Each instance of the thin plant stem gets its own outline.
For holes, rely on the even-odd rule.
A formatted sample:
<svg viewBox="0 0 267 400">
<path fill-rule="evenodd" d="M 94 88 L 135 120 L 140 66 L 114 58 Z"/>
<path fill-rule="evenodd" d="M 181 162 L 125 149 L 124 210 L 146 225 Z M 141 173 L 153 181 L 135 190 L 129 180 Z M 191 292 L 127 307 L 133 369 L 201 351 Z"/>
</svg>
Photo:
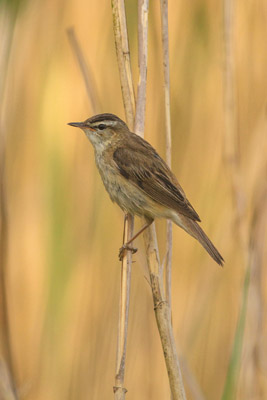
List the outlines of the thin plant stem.
<svg viewBox="0 0 267 400">
<path fill-rule="evenodd" d="M 126 118 L 127 123 L 130 129 L 134 129 L 135 101 L 134 90 L 132 76 L 130 60 L 130 54 L 128 40 L 127 27 L 125 9 L 124 0 L 111 0 L 112 7 L 113 21 L 113 25 L 117 59 L 120 77 L 121 88 Z"/>
<path fill-rule="evenodd" d="M 157 243 L 154 223 L 151 229 L 147 229 L 144 233 L 145 244 L 152 291 L 155 315 L 160 336 L 167 370 L 172 398 L 172 400 L 181 400 L 186 399 L 180 368 L 171 321 L 171 316 L 169 304 L 165 299 L 164 296 L 163 282 L 161 278 L 160 269 L 159 256 L 157 247 L 153 244 Z"/>
<path fill-rule="evenodd" d="M 120 77 L 121 87 L 126 119 L 128 126 L 133 130 L 134 124 L 135 104 L 135 100 L 132 75 L 131 71 L 130 56 L 128 41 L 126 18 L 124 0 L 112 0 L 113 25 L 117 59 Z M 113 388 L 115 400 L 123 400 L 127 391 L 124 385 L 126 350 L 128 323 L 130 291 L 131 268 L 132 262 L 132 253 L 127 251 L 122 259 L 121 274 L 121 282 L 120 301 L 118 334 L 115 383 Z M 130 240 L 133 234 L 134 224 L 134 218 L 129 213 L 125 219 L 124 239 L 123 244 Z"/>
<path fill-rule="evenodd" d="M 171 131 L 171 125 L 170 102 L 170 79 L 169 56 L 169 49 L 168 26 L 168 0 L 160 0 L 161 12 L 161 33 L 162 39 L 163 59 L 164 81 L 164 88 L 165 110 L 165 129 L 166 147 L 166 161 L 167 165 L 171 168 L 171 150 L 172 146 Z M 168 302 L 171 309 L 171 287 L 172 265 L 172 223 L 169 219 L 167 222 L 166 247 L 166 259 L 165 282 L 166 299 Z"/>
<path fill-rule="evenodd" d="M 155 224 L 152 224 L 149 228 L 144 231 L 145 246 L 150 278 L 156 320 L 160 336 L 168 374 L 172 400 L 185 399 L 185 394 L 178 358 L 171 322 L 171 313 L 169 303 L 165 300 L 163 282 L 160 263 Z M 147 65 L 148 29 L 148 0 L 139 0 L 138 5 L 138 45 L 139 67 L 139 81 L 136 110 L 137 110 L 135 121 L 136 121 L 135 128 L 137 133 L 144 137 L 144 129 L 146 97 Z"/>
<path fill-rule="evenodd" d="M 147 74 L 147 70 L 148 48 L 147 44 L 148 42 L 148 18 L 149 0 L 139 0 L 138 3 L 138 55 L 139 77 L 137 92 L 136 112 L 135 119 L 135 133 L 144 138 L 145 119 L 146 99 Z"/>
<path fill-rule="evenodd" d="M 4 122 L 3 111 L 10 57 L 13 39 L 15 19 L 6 20 L 6 31 L 4 35 L 5 41 L 2 54 L 1 55 L 2 61 L 0 67 L 0 299 L 1 321 L 1 337 L 4 349 L 3 353 L 4 359 L 2 366 L 5 362 L 5 374 L 8 378 L 8 390 L 5 398 L 1 387 L 0 398 L 7 399 L 17 399 L 17 393 L 15 381 L 15 370 L 12 349 L 11 338 L 10 317 L 8 303 L 8 263 L 7 259 L 8 255 L 8 203 L 6 185 L 6 130 L 4 126 Z"/>
<path fill-rule="evenodd" d="M 128 325 L 129 308 L 130 294 L 131 272 L 131 262 L 122 262 L 121 275 L 121 283 L 119 313 L 118 340 L 117 347 L 117 351 L 116 370 L 114 391 L 115 395 L 115 399 L 124 399 L 125 395 L 127 391 L 124 387 L 125 364 L 126 354 L 127 335 Z M 123 243 L 125 243 L 132 237 L 133 233 L 133 225 L 129 226 L 129 215 L 125 215 L 124 224 L 124 228 Z M 127 261 L 127 257 L 123 258 Z"/>
</svg>

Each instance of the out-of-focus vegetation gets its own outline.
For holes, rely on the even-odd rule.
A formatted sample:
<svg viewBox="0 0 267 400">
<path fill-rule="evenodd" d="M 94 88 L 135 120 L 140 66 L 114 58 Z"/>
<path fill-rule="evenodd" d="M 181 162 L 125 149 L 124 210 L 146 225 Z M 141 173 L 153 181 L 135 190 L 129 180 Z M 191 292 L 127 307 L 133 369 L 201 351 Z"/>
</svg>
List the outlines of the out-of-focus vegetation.
<svg viewBox="0 0 267 400">
<path fill-rule="evenodd" d="M 110 2 L 47 0 L 18 1 L 0 1 L 0 99 L 1 157 L 5 152 L 5 194 L 8 242 L 5 270 L 11 345 L 16 385 L 20 397 L 31 400 L 78 399 L 111 399 L 114 379 L 120 269 L 117 256 L 122 237 L 123 216 L 119 208 L 110 202 L 95 168 L 93 150 L 83 133 L 67 126 L 67 122 L 82 120 L 92 115 L 82 77 L 67 38 L 66 29 L 73 25 L 92 72 L 102 105 L 96 112 L 111 112 L 124 117 L 113 37 Z M 184 364 L 184 374 L 193 376 L 207 399 L 220 399 L 222 395 L 240 308 L 246 267 L 235 229 L 236 210 L 233 206 L 230 181 L 224 158 L 223 12 L 218 2 L 198 0 L 194 2 L 169 2 L 169 18 L 172 128 L 173 136 L 173 170 L 203 221 L 202 225 L 226 260 L 225 267 L 220 269 L 195 241 L 178 228 L 174 226 L 173 273 L 173 322 L 175 335 Z M 236 2 L 234 28 L 235 69 L 240 166 L 240 177 L 246 200 L 244 216 L 254 248 L 250 261 L 261 260 L 252 272 L 246 317 L 246 324 L 237 399 L 263 399 L 267 397 L 266 368 L 266 273 L 266 230 L 255 224 L 266 211 L 266 201 L 259 200 L 266 184 L 267 124 L 266 118 L 267 68 L 267 8 L 265 0 L 252 2 Z M 155 323 L 142 243 L 139 238 L 136 262 L 133 266 L 126 374 L 127 399 L 162 399 L 168 397 L 168 383 L 158 334 Z M 149 18 L 149 50 L 146 137 L 157 149 L 161 155 L 165 155 L 163 79 L 161 56 L 159 3 L 151 2 Z M 137 11 L 135 2 L 126 2 L 133 73 L 137 83 Z M 157 227 L 162 258 L 165 244 L 165 223 L 159 220 Z M 1 345 L 2 355 L 6 352 L 4 341 Z M 255 215 L 255 204 L 260 204 Z"/>
</svg>

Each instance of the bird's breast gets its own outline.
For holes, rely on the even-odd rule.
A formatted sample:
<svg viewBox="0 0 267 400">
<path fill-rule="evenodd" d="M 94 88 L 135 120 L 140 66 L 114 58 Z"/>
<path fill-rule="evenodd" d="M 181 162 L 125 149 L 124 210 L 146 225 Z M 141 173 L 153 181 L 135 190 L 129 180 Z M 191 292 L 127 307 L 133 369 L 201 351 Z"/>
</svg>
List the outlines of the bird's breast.
<svg viewBox="0 0 267 400">
<path fill-rule="evenodd" d="M 108 154 L 103 153 L 101 155 L 96 153 L 96 163 L 98 168 L 104 185 L 112 201 L 117 203 L 123 211 L 135 215 L 143 216 L 145 213 L 143 211 L 149 207 L 147 196 L 137 188 L 129 181 L 124 177 L 120 173 L 113 159 L 107 156 Z"/>
</svg>

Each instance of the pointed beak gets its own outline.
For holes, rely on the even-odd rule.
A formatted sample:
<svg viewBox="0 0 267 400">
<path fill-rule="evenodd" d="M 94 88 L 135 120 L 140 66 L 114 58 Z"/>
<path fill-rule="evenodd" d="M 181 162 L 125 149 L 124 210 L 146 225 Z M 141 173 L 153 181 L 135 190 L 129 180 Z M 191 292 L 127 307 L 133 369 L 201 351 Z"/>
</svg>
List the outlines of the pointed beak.
<svg viewBox="0 0 267 400">
<path fill-rule="evenodd" d="M 85 127 L 85 126 L 84 122 L 70 122 L 72 123 L 68 123 L 68 125 L 75 127 L 81 128 L 81 129 Z"/>
<path fill-rule="evenodd" d="M 82 122 L 72 122 L 67 124 L 74 127 L 82 128 L 80 129 L 90 129 L 91 131 L 95 131 L 95 129 L 90 127 L 86 121 Z"/>
</svg>

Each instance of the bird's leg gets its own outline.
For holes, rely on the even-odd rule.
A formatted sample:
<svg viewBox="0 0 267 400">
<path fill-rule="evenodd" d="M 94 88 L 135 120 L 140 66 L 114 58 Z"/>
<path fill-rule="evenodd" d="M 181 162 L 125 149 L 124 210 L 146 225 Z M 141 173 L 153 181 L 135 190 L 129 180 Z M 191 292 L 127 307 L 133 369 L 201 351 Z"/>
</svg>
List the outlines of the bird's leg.
<svg viewBox="0 0 267 400">
<path fill-rule="evenodd" d="M 125 237 L 126 223 L 128 219 L 128 214 L 125 214 L 124 216 L 124 220 L 123 235 L 123 243 L 125 239 Z"/>
<path fill-rule="evenodd" d="M 120 248 L 119 253 L 119 257 L 120 261 L 121 261 L 124 255 L 127 250 L 131 251 L 133 254 L 137 252 L 137 249 L 132 247 L 133 246 L 129 246 L 135 239 L 151 225 L 154 220 L 152 219 L 146 219 L 147 222 L 134 236 Z"/>
<path fill-rule="evenodd" d="M 134 253 L 138 250 L 130 246 L 128 246 L 128 242 L 124 244 L 123 245 L 119 250 L 119 259 L 121 262 L 127 250 L 132 251 L 132 253 Z M 123 237 L 123 242 L 125 241 L 126 227 L 126 222 L 127 224 L 129 214 L 125 214 L 124 219 Z"/>
<path fill-rule="evenodd" d="M 145 230 L 152 224 L 153 220 L 149 220 L 134 236 L 124 245 L 128 246 L 131 243 Z"/>
</svg>

